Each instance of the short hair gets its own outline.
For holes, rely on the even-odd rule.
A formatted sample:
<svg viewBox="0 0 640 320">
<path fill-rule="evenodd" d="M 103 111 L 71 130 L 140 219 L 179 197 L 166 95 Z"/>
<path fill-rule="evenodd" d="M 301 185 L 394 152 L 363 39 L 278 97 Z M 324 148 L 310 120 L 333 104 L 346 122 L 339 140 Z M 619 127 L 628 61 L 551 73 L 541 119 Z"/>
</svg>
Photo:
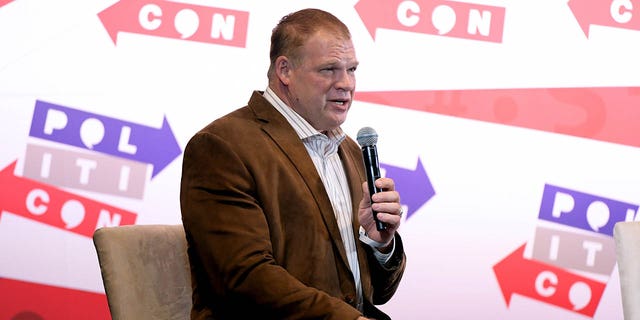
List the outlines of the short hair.
<svg viewBox="0 0 640 320">
<path fill-rule="evenodd" d="M 351 39 L 351 35 L 347 26 L 335 16 L 328 12 L 318 9 L 309 8 L 294 12 L 284 16 L 272 31 L 270 51 L 270 66 L 268 72 L 269 78 L 274 71 L 276 59 L 280 56 L 286 56 L 291 59 L 295 63 L 299 62 L 302 57 L 299 56 L 299 49 L 304 45 L 306 40 L 320 30 L 326 31 L 333 34 L 340 39 Z"/>
</svg>

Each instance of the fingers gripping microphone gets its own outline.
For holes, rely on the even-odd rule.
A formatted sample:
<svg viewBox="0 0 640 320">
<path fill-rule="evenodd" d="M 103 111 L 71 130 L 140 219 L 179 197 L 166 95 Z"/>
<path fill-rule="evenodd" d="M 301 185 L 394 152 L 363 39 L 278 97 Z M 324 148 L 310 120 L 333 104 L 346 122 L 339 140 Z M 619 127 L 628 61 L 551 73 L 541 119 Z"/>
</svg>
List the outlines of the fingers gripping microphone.
<svg viewBox="0 0 640 320">
<path fill-rule="evenodd" d="M 380 178 L 380 171 L 377 153 L 376 143 L 377 143 L 378 136 L 375 130 L 370 127 L 362 127 L 357 134 L 357 140 L 362 149 L 365 168 L 367 179 L 368 188 L 370 196 L 378 192 L 383 191 L 374 185 L 374 181 Z M 377 219 L 377 212 L 372 210 L 374 220 L 378 231 L 386 230 L 386 225 Z"/>
</svg>

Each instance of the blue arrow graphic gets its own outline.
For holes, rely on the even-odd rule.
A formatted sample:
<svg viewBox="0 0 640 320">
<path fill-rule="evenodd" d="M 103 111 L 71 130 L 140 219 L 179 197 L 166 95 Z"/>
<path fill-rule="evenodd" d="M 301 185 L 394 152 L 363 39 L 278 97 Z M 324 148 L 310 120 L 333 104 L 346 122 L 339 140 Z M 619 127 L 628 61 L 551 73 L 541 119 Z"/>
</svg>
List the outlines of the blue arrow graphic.
<svg viewBox="0 0 640 320">
<path fill-rule="evenodd" d="M 435 195 L 435 191 L 429 179 L 426 171 L 420 159 L 419 158 L 415 169 L 411 170 L 385 164 L 380 165 L 386 172 L 385 176 L 394 179 L 397 191 L 400 193 L 402 203 L 408 207 L 407 214 L 407 219 L 429 200 Z"/>
<path fill-rule="evenodd" d="M 41 101 L 36 101 L 30 132 L 30 136 L 74 146 L 86 149 L 153 165 L 152 179 L 170 163 L 179 156 L 182 152 L 165 116 L 161 128 L 159 129 L 96 114 L 82 111 L 63 106 Z"/>
</svg>

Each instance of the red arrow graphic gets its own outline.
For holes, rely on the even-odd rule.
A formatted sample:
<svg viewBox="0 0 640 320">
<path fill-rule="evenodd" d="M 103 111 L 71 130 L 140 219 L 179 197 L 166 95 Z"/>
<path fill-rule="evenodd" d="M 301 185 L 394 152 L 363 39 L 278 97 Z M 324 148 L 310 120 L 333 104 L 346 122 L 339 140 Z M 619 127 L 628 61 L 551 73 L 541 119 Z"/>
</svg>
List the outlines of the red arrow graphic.
<svg viewBox="0 0 640 320">
<path fill-rule="evenodd" d="M 355 99 L 361 101 L 464 118 L 545 131 L 633 146 L 640 147 L 640 131 L 638 125 L 640 118 L 640 87 L 592 87 L 588 88 L 508 89 L 464 90 L 409 91 L 357 92 Z"/>
<path fill-rule="evenodd" d="M 640 6 L 636 3 L 635 7 L 630 0 L 622 1 L 600 0 L 570 0 L 568 4 L 572 12 L 583 31 L 588 39 L 589 35 L 590 25 L 599 25 L 625 29 L 640 30 Z"/>
<path fill-rule="evenodd" d="M 106 296 L 102 294 L 52 286 L 7 279 L 0 279 L 0 301 L 2 301 L 2 308 L 0 308 L 0 319 L 34 319 L 111 319 L 108 307 Z"/>
<path fill-rule="evenodd" d="M 122 31 L 139 34 L 207 43 L 241 47 L 245 48 L 249 16 L 248 12 L 165 1 L 141 0 L 121 0 L 98 14 L 99 17 L 115 44 L 117 43 L 117 34 Z"/>
<path fill-rule="evenodd" d="M 118 208 L 114 207 L 86 198 L 75 195 L 45 184 L 29 179 L 18 177 L 13 174 L 16 165 L 15 161 L 0 172 L 0 186 L 3 191 L 0 200 L 0 211 L 6 211 L 71 232 L 86 236 L 91 237 L 97 228 L 106 225 L 127 225 L 134 224 L 137 214 Z"/>
<path fill-rule="evenodd" d="M 508 307 L 512 296 L 516 293 L 533 299 L 560 307 L 578 313 L 593 317 L 601 298 L 606 285 L 602 283 L 567 272 L 562 269 L 532 260 L 528 260 L 523 257 L 525 243 L 511 254 L 496 264 L 493 268 Z"/>
<path fill-rule="evenodd" d="M 412 1 L 400 0 L 361 0 L 354 6 L 364 24 L 375 40 L 377 29 L 388 29 L 426 34 L 493 42 L 502 42 L 502 38 L 505 18 L 505 8 L 492 6 L 445 0 L 416 0 Z"/>
<path fill-rule="evenodd" d="M 14 0 L 0 0 L 0 7 L 1 7 L 13 1 Z"/>
</svg>

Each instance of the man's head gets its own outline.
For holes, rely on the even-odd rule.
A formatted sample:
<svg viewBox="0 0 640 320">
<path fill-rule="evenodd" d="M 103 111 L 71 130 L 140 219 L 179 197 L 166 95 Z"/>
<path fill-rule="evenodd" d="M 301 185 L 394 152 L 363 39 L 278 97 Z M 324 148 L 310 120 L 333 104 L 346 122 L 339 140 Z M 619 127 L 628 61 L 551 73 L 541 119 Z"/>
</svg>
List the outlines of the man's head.
<svg viewBox="0 0 640 320">
<path fill-rule="evenodd" d="M 348 28 L 338 19 L 330 13 L 315 9 L 305 9 L 283 17 L 272 32 L 270 56 L 271 62 L 268 74 L 270 87 L 279 97 L 319 131 L 331 130 L 340 126 L 345 120 L 352 101 L 355 85 L 355 70 L 358 64 Z"/>
</svg>

